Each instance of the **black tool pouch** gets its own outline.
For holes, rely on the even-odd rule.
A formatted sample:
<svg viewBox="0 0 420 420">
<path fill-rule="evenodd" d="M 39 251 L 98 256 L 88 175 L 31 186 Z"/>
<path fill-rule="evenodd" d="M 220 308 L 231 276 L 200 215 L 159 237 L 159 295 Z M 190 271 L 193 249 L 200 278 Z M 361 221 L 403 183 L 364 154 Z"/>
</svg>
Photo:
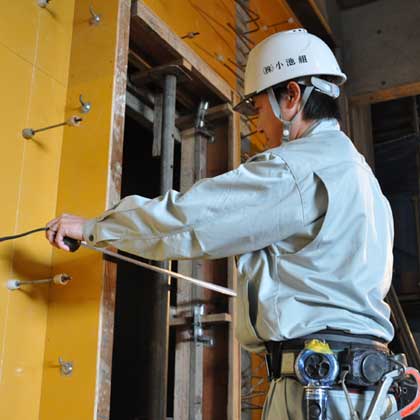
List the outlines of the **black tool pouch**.
<svg viewBox="0 0 420 420">
<path fill-rule="evenodd" d="M 349 386 L 364 387 L 370 387 L 375 385 L 381 379 L 384 374 L 392 369 L 391 361 L 390 361 L 388 353 L 374 349 L 350 348 L 340 353 L 339 359 L 341 371 L 348 371 L 348 375 L 346 377 L 346 383 Z"/>
</svg>

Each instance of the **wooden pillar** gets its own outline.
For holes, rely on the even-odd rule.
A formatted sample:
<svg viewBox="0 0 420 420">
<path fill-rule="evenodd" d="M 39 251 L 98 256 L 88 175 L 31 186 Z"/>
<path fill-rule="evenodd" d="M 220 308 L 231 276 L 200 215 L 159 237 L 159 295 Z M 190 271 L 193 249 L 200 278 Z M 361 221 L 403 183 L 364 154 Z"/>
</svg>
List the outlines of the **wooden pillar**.
<svg viewBox="0 0 420 420">
<path fill-rule="evenodd" d="M 371 112 L 371 108 L 370 104 L 351 104 L 350 108 L 351 130 L 351 138 L 359 152 L 364 155 L 366 160 L 373 170 L 374 167 L 374 153 L 372 131 Z"/>
</svg>

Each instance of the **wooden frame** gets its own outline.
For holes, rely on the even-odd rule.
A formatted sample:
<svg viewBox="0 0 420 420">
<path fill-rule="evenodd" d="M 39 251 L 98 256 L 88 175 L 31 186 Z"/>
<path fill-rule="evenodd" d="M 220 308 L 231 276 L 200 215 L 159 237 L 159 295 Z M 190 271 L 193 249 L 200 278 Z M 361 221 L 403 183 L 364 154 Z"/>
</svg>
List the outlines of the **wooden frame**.
<svg viewBox="0 0 420 420">
<path fill-rule="evenodd" d="M 372 133 L 371 112 L 370 106 L 376 103 L 388 101 L 410 96 L 420 95 L 420 82 L 406 84 L 353 96 L 348 97 L 348 104 L 352 139 L 360 152 L 364 155 L 371 167 L 374 168 L 374 153 Z"/>
<path fill-rule="evenodd" d="M 162 56 L 153 55 L 153 67 L 165 64 L 169 61 L 184 60 L 190 64 L 190 74 L 193 80 L 190 89 L 198 95 L 202 92 L 210 92 L 216 103 L 222 103 L 210 112 L 209 118 L 217 118 L 223 115 L 227 119 L 228 129 L 228 168 L 232 169 L 240 163 L 240 146 L 239 117 L 234 114 L 230 105 L 238 99 L 232 88 L 158 17 L 141 1 L 131 4 L 130 0 L 120 0 L 118 22 L 118 31 L 116 47 L 116 59 L 113 92 L 113 115 L 110 154 L 107 205 L 111 206 L 120 199 L 124 134 L 127 78 L 127 67 L 129 51 L 132 57 L 134 53 L 129 48 L 130 34 L 135 37 L 147 32 L 148 43 L 153 49 L 157 43 L 165 48 L 156 48 L 152 51 L 144 51 L 145 54 L 162 51 Z M 108 420 L 110 415 L 110 401 L 115 300 L 117 270 L 114 262 L 104 261 L 104 276 L 103 291 L 101 295 L 96 394 L 95 405 L 95 420 Z M 228 324 L 228 364 L 229 368 L 228 379 L 228 404 L 226 416 L 228 420 L 237 420 L 240 416 L 240 347 L 234 336 L 235 319 L 234 314 L 236 302 L 231 300 L 229 304 L 229 314 L 211 314 L 202 322 L 222 322 Z M 236 274 L 234 261 L 231 257 L 228 262 L 228 286 L 236 288 Z M 185 363 L 189 362 L 187 352 L 182 356 Z M 188 322 L 185 318 L 178 323 Z"/>
<path fill-rule="evenodd" d="M 108 208 L 120 200 L 121 184 L 124 131 L 127 73 L 131 0 L 120 0 L 119 5 L 117 28 L 116 53 L 113 93 L 112 113 L 110 154 L 107 202 Z M 96 389 L 94 415 L 95 420 L 108 420 L 110 415 L 112 358 L 113 342 L 117 265 L 113 262 L 104 260 L 103 287 L 100 306 L 97 369 Z"/>
</svg>

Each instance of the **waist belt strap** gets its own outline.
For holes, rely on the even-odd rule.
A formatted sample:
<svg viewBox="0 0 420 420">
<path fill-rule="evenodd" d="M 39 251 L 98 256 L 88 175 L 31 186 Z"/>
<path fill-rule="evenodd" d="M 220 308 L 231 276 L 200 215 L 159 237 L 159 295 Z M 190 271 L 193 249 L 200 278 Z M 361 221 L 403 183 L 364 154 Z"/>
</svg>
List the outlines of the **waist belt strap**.
<svg viewBox="0 0 420 420">
<path fill-rule="evenodd" d="M 279 342 L 271 341 L 265 343 L 267 351 L 266 359 L 270 380 L 278 378 L 283 375 L 290 375 L 294 376 L 294 371 L 293 367 L 295 358 L 300 351 L 304 348 L 306 342 L 313 339 L 318 339 L 327 342 L 332 350 L 338 352 L 352 348 L 377 350 L 381 352 L 390 353 L 386 343 L 378 338 L 374 337 L 343 334 L 338 334 L 334 332 L 323 332 L 316 333 L 303 337 Z"/>
</svg>

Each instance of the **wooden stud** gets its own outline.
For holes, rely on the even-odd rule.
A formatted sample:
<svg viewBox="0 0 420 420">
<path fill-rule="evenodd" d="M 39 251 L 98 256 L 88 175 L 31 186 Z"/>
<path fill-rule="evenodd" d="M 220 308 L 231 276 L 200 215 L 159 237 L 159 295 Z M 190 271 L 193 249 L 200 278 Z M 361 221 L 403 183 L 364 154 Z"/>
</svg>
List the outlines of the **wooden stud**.
<svg viewBox="0 0 420 420">
<path fill-rule="evenodd" d="M 110 174 L 108 182 L 108 196 L 107 203 L 109 207 L 113 205 L 120 199 L 125 115 L 125 105 L 127 74 L 127 67 L 130 21 L 130 0 L 120 0 L 119 4 L 117 38 L 116 45 L 117 56 L 115 64 L 113 102 L 113 117 L 112 126 Z M 110 414 L 112 358 L 114 323 L 117 268 L 115 262 L 104 261 L 104 281 L 100 307 L 100 320 L 98 360 L 98 368 L 96 382 L 95 415 L 95 419 L 108 419 Z"/>
<path fill-rule="evenodd" d="M 190 342 L 186 341 L 191 338 L 188 330 L 177 329 L 176 335 L 175 374 L 174 405 L 174 420 L 184 420 L 189 418 L 189 406 L 188 402 L 190 398 L 190 369 L 191 349 Z M 180 188 L 181 192 L 187 191 L 193 183 L 194 171 L 194 141 L 195 131 L 194 129 L 181 132 L 181 167 Z M 178 283 L 177 292 L 177 317 L 184 318 L 191 315 L 192 287 L 185 282 Z M 192 260 L 185 260 L 178 263 L 178 272 L 191 276 L 192 274 Z"/>
<path fill-rule="evenodd" d="M 374 152 L 372 132 L 371 110 L 369 104 L 362 104 L 354 105 L 354 104 L 350 106 L 350 113 L 352 137 L 353 142 L 360 153 L 364 156 L 371 167 L 374 168 Z"/>
<path fill-rule="evenodd" d="M 163 94 L 160 92 L 155 93 L 154 108 L 153 132 L 153 138 L 152 157 L 156 157 L 161 155 L 162 129 L 162 121 L 163 99 Z"/>
<path fill-rule="evenodd" d="M 229 325 L 229 369 L 228 392 L 228 407 L 227 420 L 235 420 L 240 418 L 241 410 L 241 369 L 240 367 L 241 353 L 240 345 L 235 336 L 236 320 L 235 316 L 237 312 L 236 308 L 237 304 L 237 299 L 229 299 L 229 312 L 232 317 L 232 321 Z M 230 170 L 236 168 L 240 163 L 240 119 L 239 115 L 235 113 L 231 113 L 228 122 L 229 135 L 228 138 L 228 167 Z M 236 291 L 238 286 L 237 277 L 237 272 L 234 257 L 228 258 L 228 286 Z"/>
</svg>

